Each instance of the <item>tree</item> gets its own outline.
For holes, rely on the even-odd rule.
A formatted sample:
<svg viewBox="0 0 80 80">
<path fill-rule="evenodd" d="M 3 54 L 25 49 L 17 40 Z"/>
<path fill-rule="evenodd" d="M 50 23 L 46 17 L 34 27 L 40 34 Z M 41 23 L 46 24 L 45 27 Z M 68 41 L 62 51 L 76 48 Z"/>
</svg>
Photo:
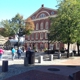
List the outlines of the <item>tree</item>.
<svg viewBox="0 0 80 80">
<path fill-rule="evenodd" d="M 31 32 L 32 31 L 33 31 L 35 27 L 34 23 L 31 18 L 27 18 L 29 19 L 26 19 L 25 24 L 25 30 L 29 32 L 26 33 L 30 34 Z"/>
<path fill-rule="evenodd" d="M 1 28 L 0 33 L 2 36 L 6 37 L 11 36 L 15 34 L 15 29 L 12 28 L 13 24 L 8 21 L 10 20 L 5 20 L 0 23 L 5 27 Z"/>
<path fill-rule="evenodd" d="M 4 20 L 1 22 L 1 24 L 3 26 L 3 29 L 2 30 L 0 30 L 0 34 L 4 36 L 7 36 L 7 37 L 14 36 L 16 34 L 18 35 L 18 48 L 19 48 L 20 37 L 22 37 L 23 35 L 30 34 L 30 31 L 32 31 L 34 27 L 34 23 L 31 21 L 31 19 L 28 21 L 28 23 L 26 23 L 27 27 L 25 26 L 25 23 L 23 19 L 23 16 L 21 16 L 20 14 L 16 14 L 15 17 L 12 18 L 11 20 Z M 26 28 L 29 26 L 29 29 Z M 30 22 L 29 21 L 30 21 Z M 29 24 L 28 23 L 29 23 Z M 28 24 L 28 25 L 27 24 Z"/>
<path fill-rule="evenodd" d="M 76 22 L 78 23 L 77 26 L 77 35 L 76 36 L 77 42 L 78 54 L 79 57 L 80 53 L 79 49 L 80 43 L 80 0 L 77 0 L 77 7 L 76 5 L 77 9 L 76 13 L 77 12 L 76 18 L 77 18 Z"/>
<path fill-rule="evenodd" d="M 52 24 L 50 31 L 51 35 L 50 33 L 51 37 L 53 36 L 53 38 L 56 38 L 52 40 L 57 40 L 68 44 L 68 50 L 67 57 L 69 57 L 69 49 L 70 43 L 73 43 L 77 41 L 76 36 L 79 31 L 77 27 L 79 25 L 79 21 L 78 21 L 80 18 L 76 17 L 76 15 L 80 13 L 78 9 L 77 7 L 78 3 L 77 5 L 77 0 L 62 0 L 58 6 L 58 13 L 56 18 L 52 19 L 51 18 Z M 78 11 L 79 13 L 77 13 Z"/>
</svg>

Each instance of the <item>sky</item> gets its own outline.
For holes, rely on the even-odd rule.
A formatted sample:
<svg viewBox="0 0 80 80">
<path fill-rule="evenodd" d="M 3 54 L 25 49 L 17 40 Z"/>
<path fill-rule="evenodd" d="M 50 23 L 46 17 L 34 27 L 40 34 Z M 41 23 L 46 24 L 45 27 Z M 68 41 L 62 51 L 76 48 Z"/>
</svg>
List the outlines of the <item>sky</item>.
<svg viewBox="0 0 80 80">
<path fill-rule="evenodd" d="M 56 4 L 57 6 L 57 0 L 0 0 L 0 21 L 13 18 L 13 16 L 14 18 L 17 13 L 18 13 L 23 16 L 24 20 L 25 19 L 27 18 L 40 8 L 43 3 L 44 5 L 44 7 L 55 9 L 57 9 Z"/>
</svg>

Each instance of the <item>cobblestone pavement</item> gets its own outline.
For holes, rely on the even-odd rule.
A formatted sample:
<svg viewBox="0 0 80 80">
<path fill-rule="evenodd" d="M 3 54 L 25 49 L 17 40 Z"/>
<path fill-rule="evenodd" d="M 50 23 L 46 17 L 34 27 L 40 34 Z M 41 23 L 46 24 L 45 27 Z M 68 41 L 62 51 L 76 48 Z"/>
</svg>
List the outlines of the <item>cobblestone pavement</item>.
<svg viewBox="0 0 80 80">
<path fill-rule="evenodd" d="M 67 79 L 69 75 L 76 72 L 80 70 L 80 57 L 70 57 L 69 59 L 65 58 L 67 59 L 53 59 L 52 61 L 46 60 L 45 59 L 42 63 L 38 63 L 38 59 L 36 57 L 35 62 L 35 64 L 34 65 L 24 66 L 24 59 L 23 58 L 21 59 L 16 59 L 12 61 L 10 58 L 8 61 L 8 72 L 2 72 L 2 63 L 4 59 L 1 61 L 0 62 L 0 80 L 3 80 L 10 77 L 17 75 L 21 73 L 26 72 L 33 70 L 37 70 L 43 72 L 45 72 L 49 74 L 50 73 L 56 74 L 57 76 L 62 75 L 67 77 Z M 60 70 L 61 71 L 52 71 L 54 70 L 50 71 L 48 70 L 49 68 L 53 68 L 51 69 L 56 68 Z M 41 80 L 41 78 L 39 79 L 35 79 L 37 80 Z M 24 80 L 26 80 L 25 78 Z M 45 78 L 44 80 L 46 80 Z M 47 80 L 49 80 L 48 78 Z M 56 78 L 55 80 L 57 80 Z M 59 78 L 58 80 L 60 80 Z"/>
</svg>

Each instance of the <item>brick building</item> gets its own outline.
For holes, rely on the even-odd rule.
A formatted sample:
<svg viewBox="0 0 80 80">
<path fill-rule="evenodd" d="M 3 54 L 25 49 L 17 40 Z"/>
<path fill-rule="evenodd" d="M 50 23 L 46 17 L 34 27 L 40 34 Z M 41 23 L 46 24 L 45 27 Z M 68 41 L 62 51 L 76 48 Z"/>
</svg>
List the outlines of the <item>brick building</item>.
<svg viewBox="0 0 80 80">
<path fill-rule="evenodd" d="M 41 7 L 29 17 L 27 18 L 31 18 L 35 25 L 35 27 L 34 31 L 31 32 L 33 33 L 27 36 L 26 34 L 25 39 L 25 45 L 26 49 L 30 44 L 33 49 L 33 45 L 34 46 L 39 50 L 43 49 L 48 48 L 48 35 L 47 37 L 48 30 L 50 27 L 51 23 L 49 19 L 49 17 L 53 17 L 53 18 L 57 16 L 57 10 L 52 9 L 44 7 L 44 5 L 41 5 Z M 55 42 L 54 44 L 50 43 L 52 44 L 49 44 L 49 48 L 51 49 L 55 48 L 53 49 L 61 49 L 64 45 L 63 44 L 59 42 Z"/>
</svg>

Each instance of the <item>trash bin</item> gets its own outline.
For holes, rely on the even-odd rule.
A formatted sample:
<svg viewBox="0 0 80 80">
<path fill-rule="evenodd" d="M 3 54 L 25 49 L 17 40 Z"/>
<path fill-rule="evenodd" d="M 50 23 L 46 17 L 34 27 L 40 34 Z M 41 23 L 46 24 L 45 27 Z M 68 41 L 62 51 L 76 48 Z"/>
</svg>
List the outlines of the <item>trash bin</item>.
<svg viewBox="0 0 80 80">
<path fill-rule="evenodd" d="M 73 50 L 73 53 L 76 54 L 76 52 L 77 51 Z"/>
<path fill-rule="evenodd" d="M 8 70 L 8 61 L 3 61 L 2 64 L 2 72 L 7 72 Z"/>
<path fill-rule="evenodd" d="M 74 57 L 74 53 L 72 51 L 71 56 Z"/>
<path fill-rule="evenodd" d="M 26 52 L 26 56 L 28 59 L 28 64 L 34 64 L 35 60 L 35 52 L 33 51 L 28 51 Z"/>
</svg>

